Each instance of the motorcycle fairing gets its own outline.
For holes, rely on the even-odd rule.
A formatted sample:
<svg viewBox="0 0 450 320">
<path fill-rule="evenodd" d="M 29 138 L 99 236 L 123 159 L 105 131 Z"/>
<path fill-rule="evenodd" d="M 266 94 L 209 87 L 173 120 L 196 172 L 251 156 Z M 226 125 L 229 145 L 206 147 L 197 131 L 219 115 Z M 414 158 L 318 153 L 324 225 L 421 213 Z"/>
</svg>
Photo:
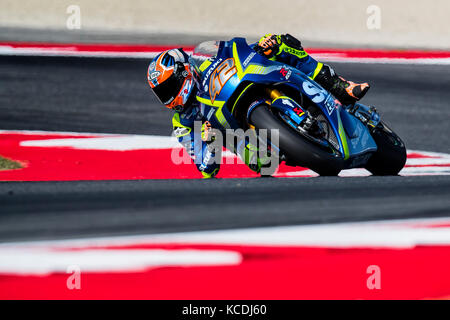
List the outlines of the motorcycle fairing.
<svg viewBox="0 0 450 320">
<path fill-rule="evenodd" d="M 299 91 L 317 105 L 327 119 L 339 143 L 339 151 L 347 163 L 347 167 L 352 167 L 359 161 L 353 161 L 349 158 L 360 158 L 362 154 L 375 152 L 377 147 L 367 128 L 356 118 L 347 112 L 340 102 L 327 91 L 299 70 L 276 61 L 271 61 L 256 53 L 253 49 L 249 47 L 244 38 L 235 38 L 230 41 L 222 41 L 218 44 L 216 56 L 199 66 L 197 64 L 197 69 L 202 69 L 201 76 L 198 80 L 199 90 L 196 98 L 201 104 L 201 111 L 212 124 L 220 129 L 238 129 L 238 123 L 231 113 L 232 106 L 228 106 L 227 102 L 240 84 L 244 81 L 252 83 L 271 86 L 279 84 L 289 85 Z M 294 110 L 296 105 L 281 104 L 279 103 L 272 106 L 280 110 L 284 115 L 288 115 L 291 121 L 290 125 L 295 128 L 300 124 L 301 120 Z M 232 57 L 233 66 L 227 70 L 228 72 L 217 73 L 216 70 Z"/>
</svg>

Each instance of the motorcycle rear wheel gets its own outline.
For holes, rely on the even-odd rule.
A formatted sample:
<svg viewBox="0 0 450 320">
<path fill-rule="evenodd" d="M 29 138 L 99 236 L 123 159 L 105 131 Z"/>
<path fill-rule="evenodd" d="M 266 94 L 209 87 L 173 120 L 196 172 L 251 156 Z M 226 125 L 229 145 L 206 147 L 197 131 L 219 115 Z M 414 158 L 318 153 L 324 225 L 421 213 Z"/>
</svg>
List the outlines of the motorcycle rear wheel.
<svg viewBox="0 0 450 320">
<path fill-rule="evenodd" d="M 379 175 L 383 176 L 390 175 L 397 175 L 405 165 L 407 156 L 406 149 L 404 142 L 390 129 L 382 122 L 371 132 L 371 134 L 377 145 L 378 149 L 370 158 L 365 168 L 374 175 Z"/>
</svg>

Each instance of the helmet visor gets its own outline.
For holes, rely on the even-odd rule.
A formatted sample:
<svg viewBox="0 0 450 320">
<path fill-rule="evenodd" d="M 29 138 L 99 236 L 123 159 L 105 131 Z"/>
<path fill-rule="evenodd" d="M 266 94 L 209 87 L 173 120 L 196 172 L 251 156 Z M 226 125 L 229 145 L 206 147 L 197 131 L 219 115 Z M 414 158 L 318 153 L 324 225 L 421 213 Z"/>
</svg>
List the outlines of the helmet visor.
<svg viewBox="0 0 450 320">
<path fill-rule="evenodd" d="M 160 84 L 152 88 L 156 96 L 157 96 L 161 103 L 166 105 L 173 101 L 180 91 L 185 79 L 185 77 L 177 76 L 174 72 L 167 80 Z"/>
</svg>

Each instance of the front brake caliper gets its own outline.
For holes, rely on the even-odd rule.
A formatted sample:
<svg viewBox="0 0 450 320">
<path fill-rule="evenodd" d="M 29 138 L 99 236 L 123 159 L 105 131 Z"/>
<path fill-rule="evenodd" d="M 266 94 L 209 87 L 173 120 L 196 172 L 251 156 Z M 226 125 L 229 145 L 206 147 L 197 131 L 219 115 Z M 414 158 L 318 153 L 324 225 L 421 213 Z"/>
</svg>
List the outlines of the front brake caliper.
<svg viewBox="0 0 450 320">
<path fill-rule="evenodd" d="M 365 125 L 373 128 L 377 126 L 380 121 L 380 117 L 375 107 L 373 106 L 368 107 L 364 105 L 357 103 L 355 103 L 355 104 L 348 107 L 347 109 L 349 113 L 353 115 L 357 118 Z"/>
<path fill-rule="evenodd" d="M 321 123 L 311 115 L 309 111 L 306 111 L 306 117 L 304 121 L 300 124 L 301 128 L 308 132 L 309 133 L 313 136 L 317 138 L 321 138 L 325 136 L 325 131 Z"/>
</svg>

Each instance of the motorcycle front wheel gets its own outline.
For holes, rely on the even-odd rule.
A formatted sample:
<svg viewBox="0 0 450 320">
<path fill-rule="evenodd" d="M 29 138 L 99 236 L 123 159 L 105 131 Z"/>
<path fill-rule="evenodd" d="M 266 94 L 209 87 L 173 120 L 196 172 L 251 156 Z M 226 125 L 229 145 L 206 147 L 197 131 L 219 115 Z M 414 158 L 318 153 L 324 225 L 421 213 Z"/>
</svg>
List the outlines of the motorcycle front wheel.
<svg viewBox="0 0 450 320">
<path fill-rule="evenodd" d="M 299 166 L 306 167 L 314 171 L 322 176 L 336 176 L 342 169 L 344 165 L 343 159 L 340 155 L 328 151 L 313 143 L 289 126 L 275 114 L 271 112 L 270 107 L 264 103 L 252 110 L 249 119 L 250 123 L 254 125 L 256 129 L 266 129 L 270 137 L 271 128 L 278 130 L 279 136 L 279 146 L 280 152 L 288 158 L 290 163 L 294 163 Z"/>
<path fill-rule="evenodd" d="M 377 145 L 377 150 L 370 158 L 365 168 L 374 175 L 398 175 L 398 174 L 404 166 L 406 162 L 407 156 L 406 148 L 404 142 L 389 128 L 381 121 L 378 126 L 372 130 L 371 134 Z"/>
</svg>

